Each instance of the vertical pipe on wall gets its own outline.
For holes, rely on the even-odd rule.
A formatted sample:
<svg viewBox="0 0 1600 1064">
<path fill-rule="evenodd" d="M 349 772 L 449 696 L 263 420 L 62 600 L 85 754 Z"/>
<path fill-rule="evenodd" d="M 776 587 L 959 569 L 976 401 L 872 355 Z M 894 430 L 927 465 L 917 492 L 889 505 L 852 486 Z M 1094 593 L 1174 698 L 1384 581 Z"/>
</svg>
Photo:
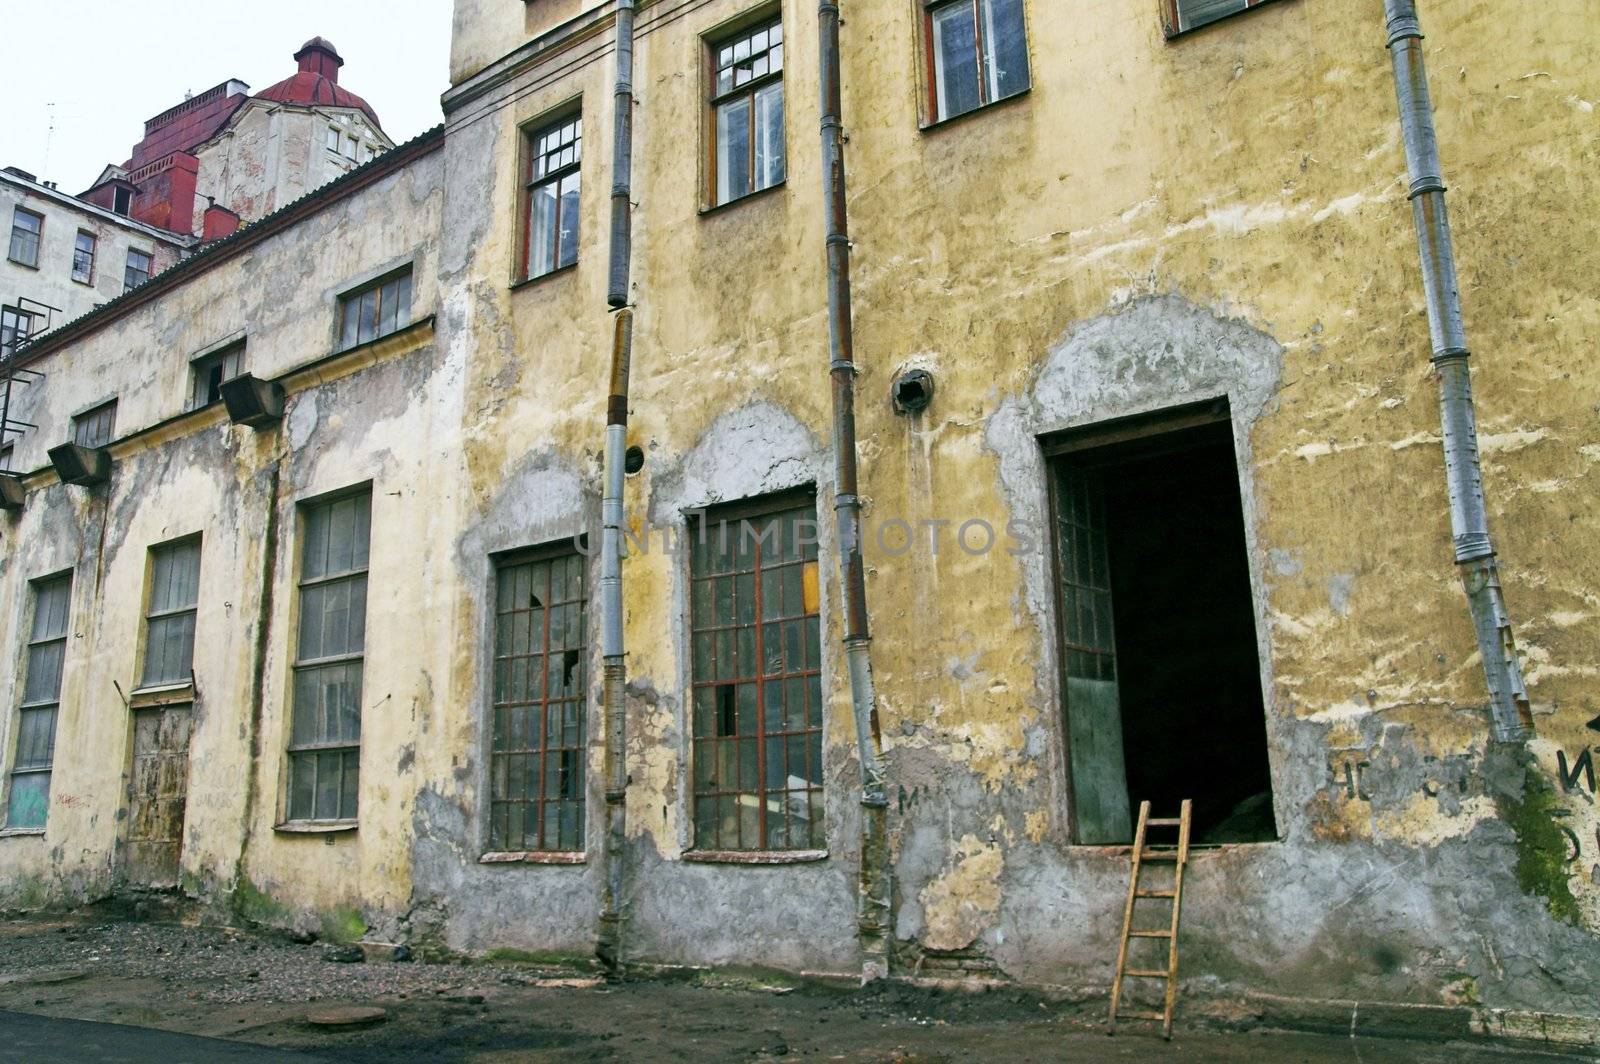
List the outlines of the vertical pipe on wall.
<svg viewBox="0 0 1600 1064">
<path fill-rule="evenodd" d="M 616 309 L 607 410 L 602 508 L 601 590 L 606 833 L 604 881 L 596 952 L 611 974 L 622 973 L 625 882 L 625 808 L 628 777 L 626 761 L 626 684 L 621 563 L 624 514 L 623 498 L 633 311 L 629 306 L 631 257 L 631 222 L 632 78 L 634 15 L 633 0 L 618 0 L 616 16 L 616 92 L 615 97 L 611 248 L 608 304 Z"/>
<path fill-rule="evenodd" d="M 833 450 L 835 465 L 835 504 L 844 619 L 844 637 L 862 782 L 862 844 L 858 906 L 858 933 L 862 952 L 863 980 L 888 975 L 891 896 L 887 827 L 887 789 L 870 661 L 870 633 L 864 579 L 854 404 L 855 377 L 843 128 L 841 119 L 840 10 L 836 0 L 819 0 L 821 124 L 821 154 L 825 205 L 830 371 L 833 401 Z"/>
<path fill-rule="evenodd" d="M 1386 24 L 1410 183 L 1409 192 L 1419 244 L 1423 282 L 1432 343 L 1432 361 L 1440 390 L 1441 422 L 1456 560 L 1466 592 L 1488 687 L 1493 738 L 1505 742 L 1522 742 L 1533 729 L 1528 700 L 1490 536 L 1482 481 L 1467 346 L 1435 127 L 1414 0 L 1385 0 Z"/>
</svg>

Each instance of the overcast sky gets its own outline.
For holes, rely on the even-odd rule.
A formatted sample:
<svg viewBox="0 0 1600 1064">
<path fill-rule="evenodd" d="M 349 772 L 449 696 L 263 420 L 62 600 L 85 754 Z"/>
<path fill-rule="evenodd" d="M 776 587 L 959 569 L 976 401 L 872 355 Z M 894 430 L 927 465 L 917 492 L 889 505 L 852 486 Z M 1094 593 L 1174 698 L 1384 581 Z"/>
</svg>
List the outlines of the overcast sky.
<svg viewBox="0 0 1600 1064">
<path fill-rule="evenodd" d="M 269 3 L 234 0 L 132 0 L 7 0 L 3 3 L 5 48 L 0 56 L 0 99 L 5 103 L 0 128 L 0 166 L 17 165 L 73 194 L 86 190 L 107 162 L 123 163 L 143 132 L 143 121 L 229 78 L 239 78 L 257 92 L 293 74 L 293 54 L 306 39 L 319 35 L 334 43 L 344 61 L 339 83 L 368 100 L 395 142 L 404 141 L 441 121 L 438 99 L 447 86 L 452 0 L 273 0 Z"/>
</svg>

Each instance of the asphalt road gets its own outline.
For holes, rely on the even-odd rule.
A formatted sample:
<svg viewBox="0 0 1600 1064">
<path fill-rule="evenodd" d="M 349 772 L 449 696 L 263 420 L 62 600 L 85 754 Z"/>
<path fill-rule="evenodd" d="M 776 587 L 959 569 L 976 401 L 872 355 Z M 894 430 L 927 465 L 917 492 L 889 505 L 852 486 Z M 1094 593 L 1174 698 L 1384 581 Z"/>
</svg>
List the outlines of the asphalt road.
<svg viewBox="0 0 1600 1064">
<path fill-rule="evenodd" d="M 327 1058 L 219 1040 L 129 1026 L 48 1017 L 11 1012 L 0 1012 L 0 1061 L 4 1064 L 155 1064 L 330 1064 Z"/>
</svg>

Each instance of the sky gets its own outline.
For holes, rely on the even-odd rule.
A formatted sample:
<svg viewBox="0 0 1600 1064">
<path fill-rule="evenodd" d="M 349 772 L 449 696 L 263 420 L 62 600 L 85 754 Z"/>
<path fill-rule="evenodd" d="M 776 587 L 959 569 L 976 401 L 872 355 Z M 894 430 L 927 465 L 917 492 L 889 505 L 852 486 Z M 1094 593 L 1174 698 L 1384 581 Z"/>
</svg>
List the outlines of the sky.
<svg viewBox="0 0 1600 1064">
<path fill-rule="evenodd" d="M 229 78 L 241 79 L 257 92 L 293 74 L 297 66 L 291 56 L 312 36 L 323 36 L 335 45 L 344 61 L 339 84 L 362 96 L 376 110 L 386 133 L 400 143 L 442 121 L 438 100 L 447 87 L 452 0 L 199 0 L 54 0 L 50 2 L 4 0 L 5 48 L 0 63 L 0 98 L 5 104 L 0 126 L 0 166 L 18 166 L 75 194 L 87 189 L 107 163 L 123 163 L 143 133 L 143 121 Z"/>
</svg>

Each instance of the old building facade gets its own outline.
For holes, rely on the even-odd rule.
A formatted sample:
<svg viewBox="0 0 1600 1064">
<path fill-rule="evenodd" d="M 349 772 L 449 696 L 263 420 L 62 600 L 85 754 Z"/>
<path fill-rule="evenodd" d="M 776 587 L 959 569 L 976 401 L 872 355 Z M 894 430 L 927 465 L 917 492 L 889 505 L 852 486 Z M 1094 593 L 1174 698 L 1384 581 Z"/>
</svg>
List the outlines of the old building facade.
<svg viewBox="0 0 1600 1064">
<path fill-rule="evenodd" d="M 1346 0 L 1064 8 L 1023 0 L 847 4 L 839 64 L 849 167 L 825 173 L 827 36 L 805 4 L 459 0 L 445 124 L 213 246 L 127 300 L 21 349 L 48 383 L 30 391 L 0 585 L 0 663 L 8 680 L 0 897 L 30 905 L 171 885 L 220 913 L 451 950 L 590 954 L 614 893 L 623 963 L 861 972 L 865 955 L 897 972 L 1089 987 L 1110 982 L 1138 803 L 1196 804 L 1181 955 L 1190 990 L 1463 1007 L 1495 1033 L 1592 1032 L 1600 918 L 1590 721 L 1595 717 L 1594 412 L 1595 249 L 1579 235 L 1594 204 L 1594 44 L 1548 35 L 1552 13 L 1506 3 L 1423 11 L 1475 368 L 1483 475 L 1533 728 L 1516 743 L 1493 743 L 1484 664 L 1455 566 L 1436 375 L 1418 263 L 1402 135 L 1382 5 Z M 853 270 L 855 425 L 876 728 L 860 743 L 845 642 L 827 258 L 830 180 L 845 180 Z M 632 328 L 622 596 L 628 687 L 620 720 L 602 717 L 602 465 L 617 318 Z M 632 137 L 614 139 L 619 19 L 632 26 Z M 607 199 L 630 205 L 632 260 L 619 312 Z M 886 765 L 888 809 L 863 802 L 863 754 Z M 616 143 L 631 147 L 632 185 L 618 190 Z M 626 788 L 607 787 L 607 752 L 620 756 Z"/>
</svg>

